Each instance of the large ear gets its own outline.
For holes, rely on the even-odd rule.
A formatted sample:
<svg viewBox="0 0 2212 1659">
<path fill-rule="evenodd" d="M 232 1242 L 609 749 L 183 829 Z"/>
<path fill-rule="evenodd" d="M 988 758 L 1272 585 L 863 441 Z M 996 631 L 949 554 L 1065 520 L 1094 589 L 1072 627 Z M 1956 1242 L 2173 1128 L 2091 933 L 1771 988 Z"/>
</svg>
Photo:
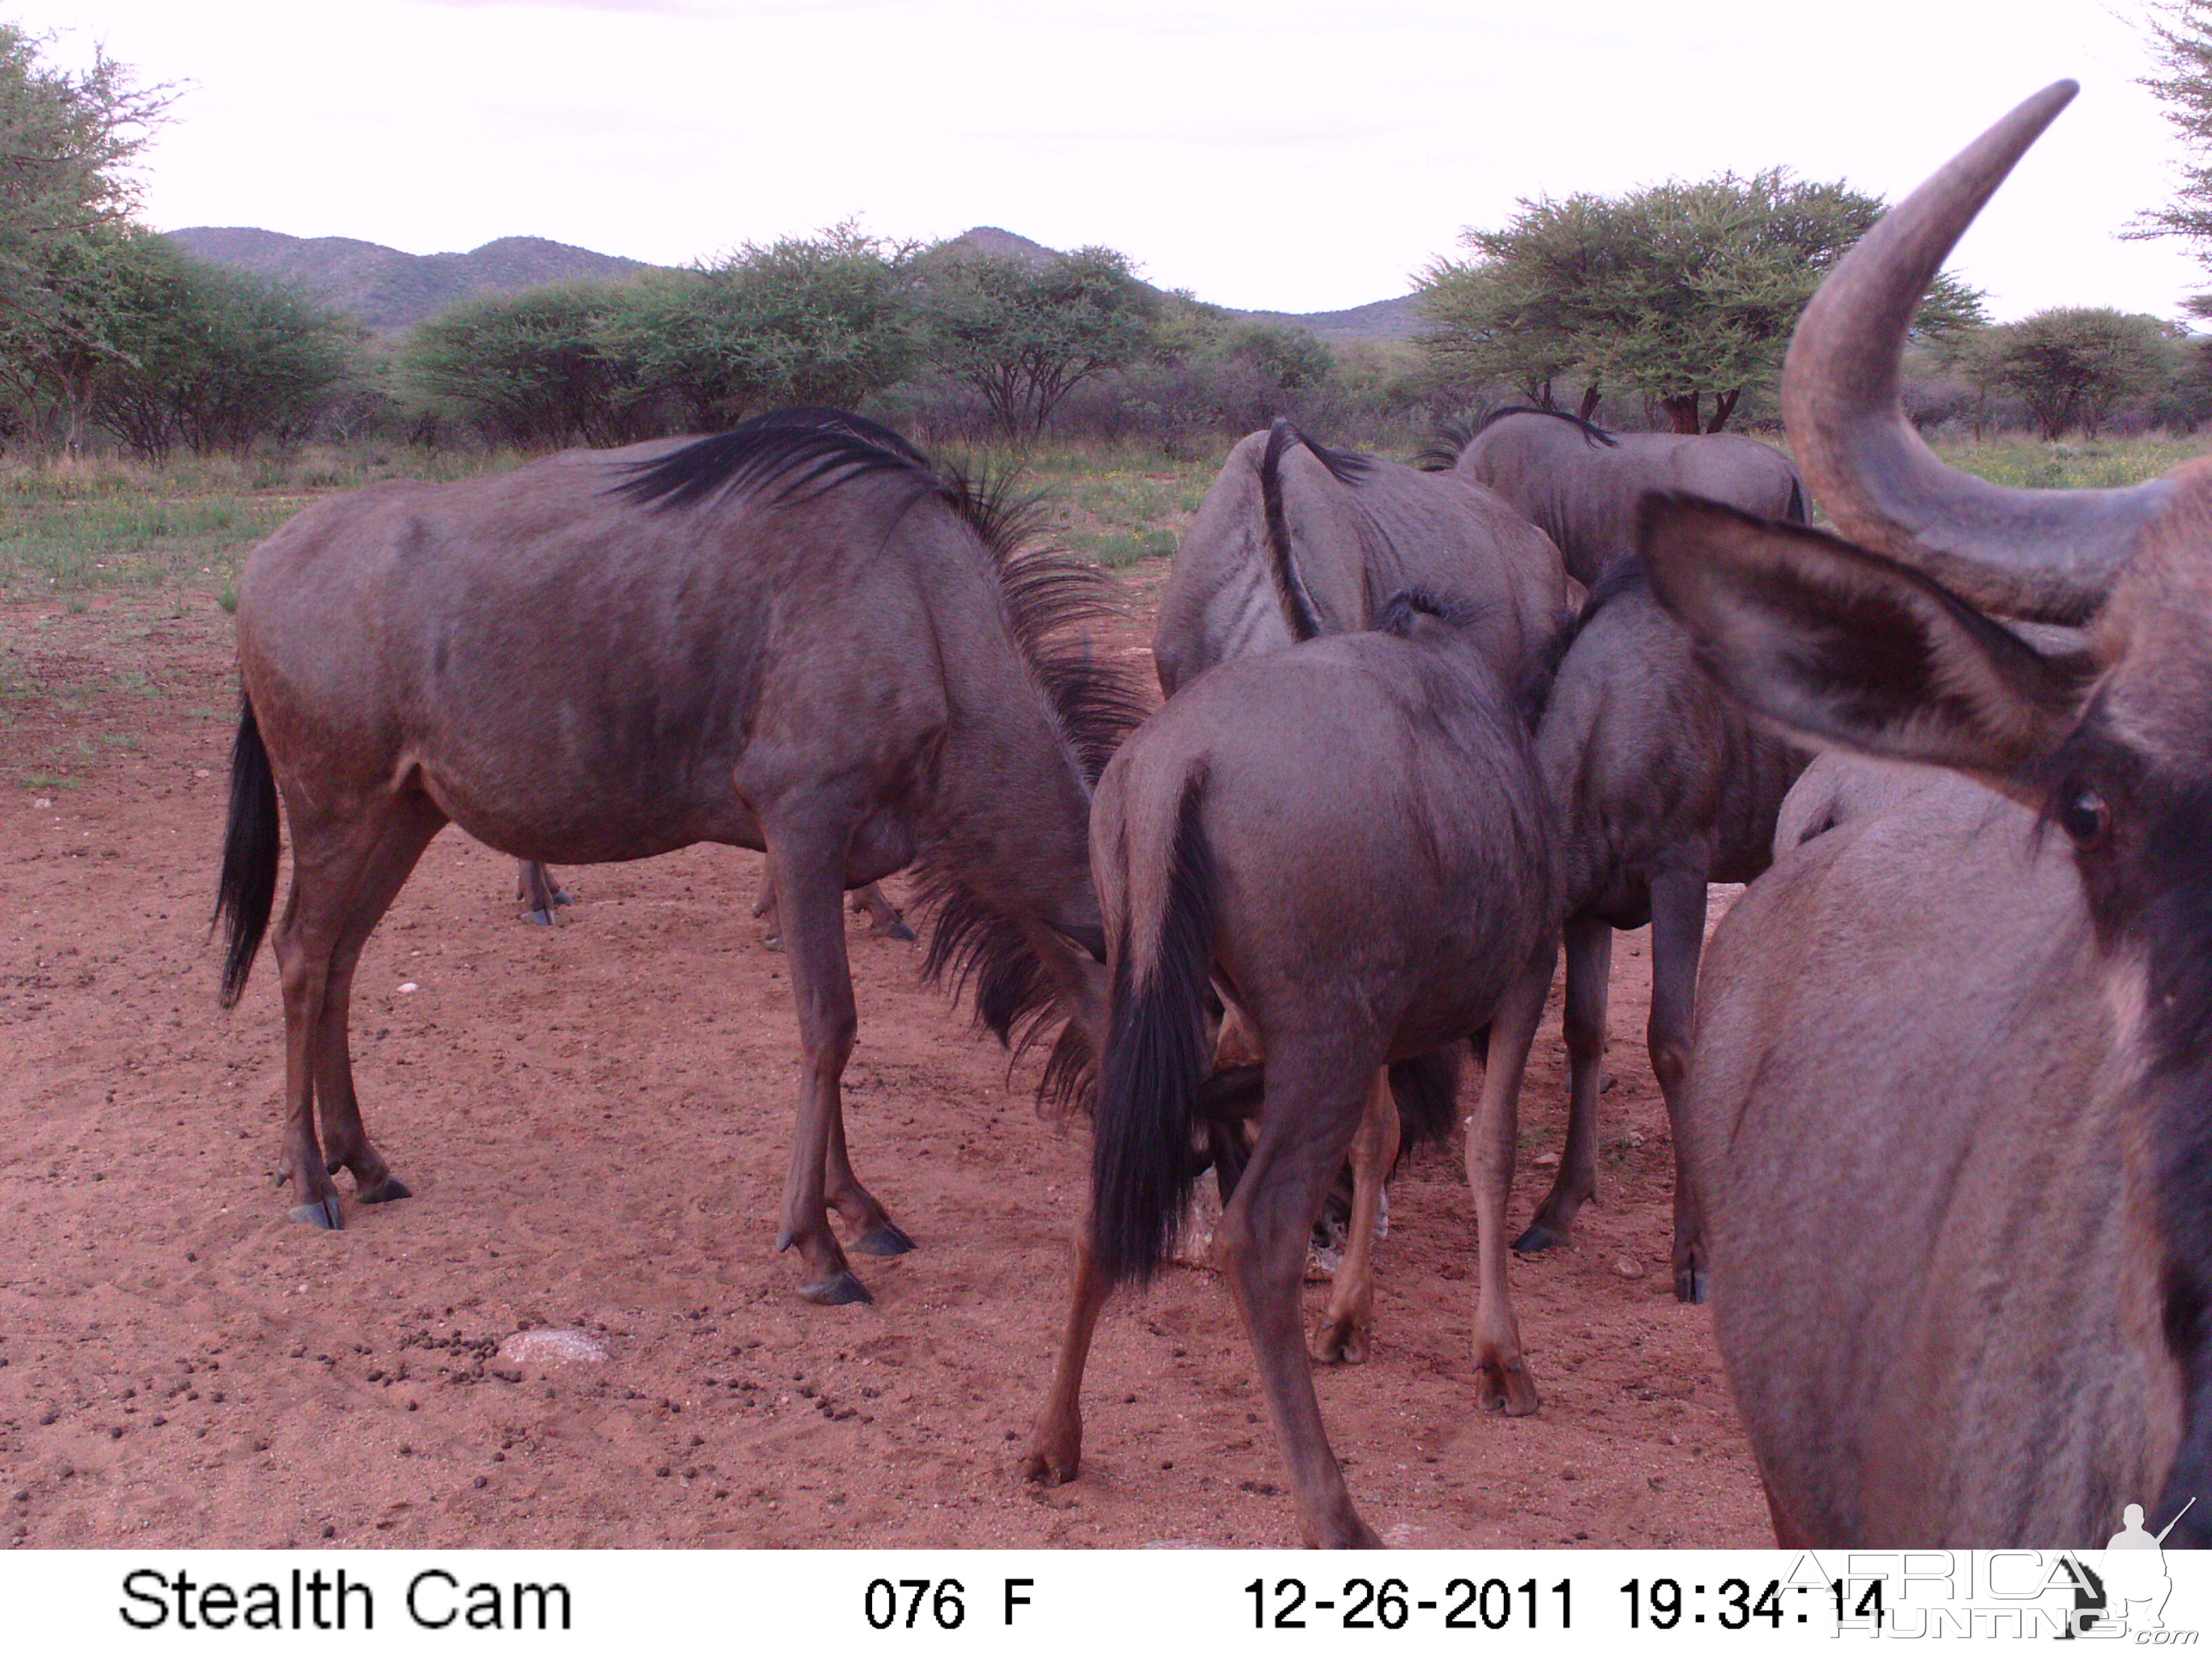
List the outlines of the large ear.
<svg viewBox="0 0 2212 1659">
<path fill-rule="evenodd" d="M 1775 524 L 1698 498 L 1654 491 L 1642 503 L 1639 538 L 1656 595 L 1695 637 L 1702 663 L 1749 707 L 1814 744 L 1963 770 L 2009 790 L 2023 790 L 2019 775 L 2072 730 L 2095 667 L 2084 652 L 2045 656 L 1939 585 L 1901 564 L 1808 527 Z"/>
</svg>

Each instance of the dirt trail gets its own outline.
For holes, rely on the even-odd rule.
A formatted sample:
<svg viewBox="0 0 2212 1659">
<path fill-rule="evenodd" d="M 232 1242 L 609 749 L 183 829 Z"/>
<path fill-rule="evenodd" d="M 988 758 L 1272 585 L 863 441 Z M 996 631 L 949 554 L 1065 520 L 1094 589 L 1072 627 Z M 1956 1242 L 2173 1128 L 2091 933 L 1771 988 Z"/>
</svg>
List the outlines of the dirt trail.
<svg viewBox="0 0 2212 1659">
<path fill-rule="evenodd" d="M 9 671 L 0 708 L 0 1540 L 28 1546 L 969 1546 L 1291 1545 L 1297 1528 L 1243 1336 L 1212 1274 L 1185 1268 L 1106 1316 L 1091 1371 L 1085 1477 L 1040 1494 L 1012 1474 L 1049 1370 L 1088 1142 L 1036 1115 L 1033 1081 L 917 977 L 915 948 L 851 933 L 862 1025 L 847 1093 L 856 1164 L 923 1248 L 902 1260 L 860 1259 L 872 1307 L 813 1309 L 772 1248 L 795 1090 L 797 1045 L 784 965 L 746 917 L 760 860 L 720 848 L 562 872 L 581 902 L 550 932 L 517 921 L 510 862 L 450 831 L 435 843 L 363 959 L 353 1025 L 370 1128 L 416 1197 L 349 1213 L 337 1236 L 290 1224 L 268 1174 L 276 1156 L 281 1022 L 267 956 L 234 1014 L 217 1011 L 207 930 L 234 705 L 227 617 L 112 604 L 0 612 Z M 1642 1047 L 1648 944 L 1621 941 L 1599 1202 L 1584 1212 L 1573 1251 L 1514 1267 L 1540 1413 L 1510 1422 L 1472 1409 L 1473 1214 L 1453 1147 L 1416 1156 L 1395 1188 L 1371 1363 L 1321 1376 L 1324 1411 L 1357 1498 L 1391 1541 L 1420 1547 L 1764 1545 L 1765 1512 L 1713 1351 L 1709 1312 L 1674 1304 L 1667 1270 L 1669 1143 Z M 1528 1152 L 1558 1146 L 1565 1072 L 1555 1009 L 1535 1054 L 1522 1123 Z M 582 1328 L 605 1347 L 605 1361 L 507 1364 L 497 1345 L 536 1328 Z M 1523 1168 L 1516 1217 L 1524 1218 L 1551 1170 Z"/>
</svg>

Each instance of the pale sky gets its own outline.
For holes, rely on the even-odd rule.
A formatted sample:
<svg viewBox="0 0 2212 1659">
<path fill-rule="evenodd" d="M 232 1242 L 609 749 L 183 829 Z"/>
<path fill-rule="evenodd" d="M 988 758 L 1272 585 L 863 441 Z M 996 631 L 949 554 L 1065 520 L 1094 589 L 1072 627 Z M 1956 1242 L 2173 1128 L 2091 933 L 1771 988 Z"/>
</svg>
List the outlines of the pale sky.
<svg viewBox="0 0 2212 1659">
<path fill-rule="evenodd" d="M 2212 281 L 2176 243 L 2117 240 L 2130 216 L 2166 199 L 2179 149 L 2146 91 L 2140 0 L 1117 0 L 1109 7 L 995 0 L 29 0 L 0 9 L 77 62 L 94 45 L 181 94 L 145 165 L 144 217 L 156 227 L 252 225 L 302 236 L 349 235 L 416 252 L 465 250 L 507 234 L 532 234 L 667 264 L 855 216 L 874 234 L 930 240 L 993 223 L 1060 248 L 1100 242 L 1129 253 L 1149 280 L 1227 305 L 1305 313 L 1394 296 L 1466 226 L 1504 223 L 1519 197 L 1601 191 L 1778 164 L 1896 198 L 2020 98 L 2064 76 L 2084 88 L 1970 234 L 1954 265 L 2005 319 L 2058 304 L 2104 304 L 2166 315 Z"/>
</svg>

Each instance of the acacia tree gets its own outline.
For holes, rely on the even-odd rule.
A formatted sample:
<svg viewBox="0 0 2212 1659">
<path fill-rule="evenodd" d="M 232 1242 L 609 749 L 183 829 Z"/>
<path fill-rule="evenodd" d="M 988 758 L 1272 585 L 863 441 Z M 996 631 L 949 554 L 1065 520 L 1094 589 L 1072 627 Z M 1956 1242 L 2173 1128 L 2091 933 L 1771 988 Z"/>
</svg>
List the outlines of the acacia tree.
<svg viewBox="0 0 2212 1659">
<path fill-rule="evenodd" d="M 1796 179 L 1779 167 L 1744 178 L 1729 172 L 1700 183 L 1670 182 L 1614 199 L 1591 195 L 1522 200 L 1515 219 L 1500 230 L 1468 229 L 1462 239 L 1474 258 L 1434 261 L 1421 282 L 1427 350 L 1446 368 L 1479 378 L 1507 377 L 1546 407 L 1556 380 L 1578 375 L 1586 384 L 1580 412 L 1589 417 L 1606 387 L 1633 391 L 1664 407 L 1678 433 L 1723 430 L 1747 392 L 1772 384 L 1800 313 L 1830 268 L 1882 212 L 1881 201 L 1838 184 Z M 1981 319 L 1978 295 L 1943 275 L 1922 304 L 1916 326 L 1933 333 Z"/>
<path fill-rule="evenodd" d="M 693 430 L 719 430 L 763 408 L 802 404 L 850 407 L 904 376 L 918 353 L 909 268 L 914 246 L 868 237 L 847 221 L 816 235 L 750 245 L 718 264 L 650 278 L 629 291 L 600 328 L 605 351 L 629 366 L 645 395 L 671 400 Z"/>
<path fill-rule="evenodd" d="M 625 292 L 611 284 L 577 281 L 514 294 L 482 296 L 451 306 L 417 326 L 404 348 L 405 370 L 434 409 L 475 424 L 496 441 L 527 450 L 556 447 L 579 439 L 598 446 L 630 441 L 649 430 L 637 368 L 605 349 L 608 322 L 625 301 Z"/>
<path fill-rule="evenodd" d="M 1073 387 L 1094 375 L 1129 364 L 1145 353 L 1152 340 L 1160 303 L 1153 290 L 1136 277 L 1126 256 L 1105 247 L 1085 247 L 1035 268 L 1006 255 L 963 254 L 926 262 L 923 319 L 927 357 L 948 377 L 976 390 L 1006 435 L 1019 439 L 1036 433 Z"/>
<path fill-rule="evenodd" d="M 13 24 L 0 23 L 0 349 L 11 379 L 37 379 L 56 402 L 62 444 L 73 449 L 83 441 L 93 380 L 117 350 L 106 326 L 114 317 L 118 270 L 135 258 L 128 231 L 137 187 L 127 171 L 170 99 L 166 88 L 137 88 L 128 70 L 96 50 L 90 67 L 76 74 L 41 61 L 46 40 Z"/>
<path fill-rule="evenodd" d="M 2176 331 L 2155 318 L 2106 308 L 2065 307 L 2047 310 L 2015 323 L 1978 330 L 1955 343 L 1949 357 L 1978 392 L 2004 391 L 2021 398 L 2044 438 L 2052 441 L 2075 427 L 2094 439 L 2119 402 L 2154 394 L 2173 378 L 2179 367 Z"/>
<path fill-rule="evenodd" d="M 2185 155 L 2174 194 L 2166 205 L 2143 212 L 2124 234 L 2135 240 L 2174 235 L 2192 242 L 2199 262 L 2212 269 L 2212 0 L 2170 0 L 2152 8 L 2146 23 L 2153 54 L 2161 72 L 2141 77 L 2138 83 L 2151 90 L 2164 106 L 2163 114 L 2180 137 Z M 2188 301 L 2189 309 L 2198 315 L 2212 315 L 2212 294 Z"/>
</svg>

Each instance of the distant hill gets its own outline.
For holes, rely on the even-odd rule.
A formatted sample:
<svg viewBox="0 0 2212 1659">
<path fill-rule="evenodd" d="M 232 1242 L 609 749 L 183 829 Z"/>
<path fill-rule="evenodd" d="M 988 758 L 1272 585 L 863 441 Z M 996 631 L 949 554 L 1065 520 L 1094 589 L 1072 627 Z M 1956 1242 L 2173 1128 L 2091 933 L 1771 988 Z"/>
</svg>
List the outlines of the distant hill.
<svg viewBox="0 0 2212 1659">
<path fill-rule="evenodd" d="M 1015 259 L 1033 270 L 1042 269 L 1060 256 L 1060 252 L 1018 234 L 994 226 L 975 226 L 937 246 L 939 251 L 957 250 Z"/>
<path fill-rule="evenodd" d="M 518 291 L 576 279 L 623 280 L 653 268 L 641 262 L 532 237 L 504 237 L 465 253 L 410 254 L 367 241 L 336 237 L 302 239 L 258 228 L 197 227 L 169 233 L 172 240 L 198 258 L 295 283 L 317 299 L 354 315 L 374 331 L 394 333 L 424 319 L 448 304 L 480 294 Z"/>
<path fill-rule="evenodd" d="M 1237 313 L 1255 321 L 1292 325 L 1305 327 L 1326 341 L 1395 341 L 1413 338 L 1424 322 L 1416 295 L 1408 295 L 1347 309 L 1312 313 L 1246 311 Z"/>
<path fill-rule="evenodd" d="M 1410 295 L 1343 310 L 1311 313 L 1291 313 L 1223 307 L 1232 315 L 1252 321 L 1302 326 L 1328 341 L 1389 341 L 1409 339 L 1418 332 L 1422 322 L 1415 296 Z M 959 249 L 1015 258 L 1034 270 L 1058 257 L 1060 252 L 998 227 L 980 225 L 940 244 L 940 249 Z"/>
<path fill-rule="evenodd" d="M 317 299 L 354 315 L 379 334 L 402 331 L 455 301 L 485 293 L 513 292 L 577 279 L 620 281 L 654 268 L 642 262 L 533 237 L 503 238 L 465 253 L 414 255 L 371 242 L 337 237 L 302 239 L 259 228 L 197 227 L 169 233 L 172 240 L 199 258 L 296 284 Z M 1328 341 L 1384 341 L 1412 338 L 1420 323 L 1413 296 L 1407 295 L 1345 310 L 1302 314 L 1224 307 L 1242 319 L 1304 326 Z M 1035 269 L 1058 257 L 1057 251 L 999 227 L 978 225 L 939 246 L 1014 258 Z"/>
</svg>

